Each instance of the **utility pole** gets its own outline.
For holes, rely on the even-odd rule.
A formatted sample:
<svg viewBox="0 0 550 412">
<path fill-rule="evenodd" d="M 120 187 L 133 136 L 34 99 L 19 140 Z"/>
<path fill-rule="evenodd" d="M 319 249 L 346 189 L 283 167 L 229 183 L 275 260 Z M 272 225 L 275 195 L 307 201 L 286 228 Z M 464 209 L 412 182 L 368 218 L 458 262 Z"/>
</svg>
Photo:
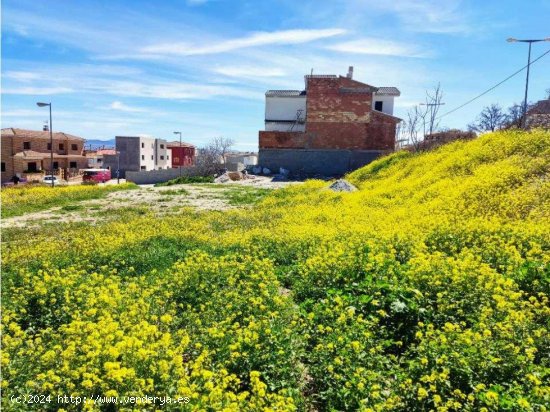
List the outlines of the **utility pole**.
<svg viewBox="0 0 550 412">
<path fill-rule="evenodd" d="M 511 43 L 518 42 L 527 43 L 529 44 L 528 51 L 528 60 L 526 78 L 525 91 L 523 109 L 522 126 L 525 130 L 526 126 L 527 105 L 528 93 L 528 88 L 530 71 L 531 59 L 531 53 L 532 43 L 542 42 L 546 41 L 550 41 L 550 38 L 529 40 L 526 39 L 520 40 L 513 38 L 508 38 L 507 41 Z"/>
<path fill-rule="evenodd" d="M 429 130 L 429 135 L 433 134 L 433 129 L 435 121 L 435 119 L 439 106 L 444 105 L 446 104 L 443 102 L 437 102 L 435 103 L 420 103 L 420 106 L 426 106 L 427 108 L 427 113 L 428 111 L 430 115 Z"/>
</svg>

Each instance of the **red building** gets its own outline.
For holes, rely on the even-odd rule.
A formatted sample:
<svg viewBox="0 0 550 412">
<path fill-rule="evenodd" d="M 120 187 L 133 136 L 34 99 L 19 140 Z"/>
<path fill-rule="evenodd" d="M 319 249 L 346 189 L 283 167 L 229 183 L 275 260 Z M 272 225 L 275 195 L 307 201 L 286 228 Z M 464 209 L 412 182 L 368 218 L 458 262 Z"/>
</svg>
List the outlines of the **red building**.
<svg viewBox="0 0 550 412">
<path fill-rule="evenodd" d="M 171 164 L 173 168 L 191 166 L 195 164 L 196 150 L 194 145 L 188 143 L 182 142 L 180 147 L 180 143 L 175 141 L 176 142 L 169 142 L 167 145 L 167 149 L 171 151 L 170 158 L 171 156 Z"/>
<path fill-rule="evenodd" d="M 274 170 L 282 167 L 298 174 L 319 174 L 332 175 L 343 174 L 366 164 L 383 154 L 393 151 L 395 146 L 396 125 L 402 120 L 393 115 L 393 99 L 401 94 L 396 87 L 375 87 L 352 79 L 353 70 L 351 66 L 347 76 L 325 75 L 305 75 L 305 91 L 281 90 L 274 90 L 266 92 L 266 118 L 265 130 L 259 132 L 259 165 Z"/>
</svg>

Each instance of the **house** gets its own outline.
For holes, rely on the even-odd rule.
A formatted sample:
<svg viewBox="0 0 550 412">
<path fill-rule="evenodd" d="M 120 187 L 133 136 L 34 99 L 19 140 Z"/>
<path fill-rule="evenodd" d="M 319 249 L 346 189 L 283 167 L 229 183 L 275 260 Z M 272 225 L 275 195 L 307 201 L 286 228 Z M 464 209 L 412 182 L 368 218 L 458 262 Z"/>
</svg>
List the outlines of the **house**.
<svg viewBox="0 0 550 412">
<path fill-rule="evenodd" d="M 528 128 L 532 128 L 539 127 L 550 130 L 550 99 L 539 101 L 534 105 L 527 111 L 526 122 Z"/>
<path fill-rule="evenodd" d="M 353 66 L 346 76 L 326 75 L 305 75 L 305 90 L 269 90 L 266 94 L 265 119 L 265 130 L 259 132 L 259 156 L 258 165 L 277 171 L 281 166 L 295 174 L 316 175 L 340 175 L 369 163 L 380 155 L 393 151 L 395 146 L 396 126 L 401 120 L 393 115 L 394 98 L 401 95 L 396 87 L 375 87 L 353 79 Z"/>
<path fill-rule="evenodd" d="M 137 136 L 116 136 L 115 138 L 117 155 L 104 155 L 103 166 L 113 171 L 120 170 L 120 177 L 125 177 L 125 171 L 156 170 L 171 168 L 171 162 L 166 140 L 144 135 Z"/>
<path fill-rule="evenodd" d="M 50 173 L 51 168 L 56 175 L 62 173 L 65 178 L 78 174 L 79 170 L 87 167 L 87 160 L 83 153 L 84 142 L 83 138 L 60 132 L 53 132 L 53 164 L 51 163 L 52 147 L 50 141 L 50 133 L 47 129 L 39 131 L 15 128 L 6 128 L 1 130 L 1 179 L 3 183 L 12 179 L 14 175 L 20 177 L 29 177 L 26 175 L 34 175 L 39 179 L 39 174 Z"/>
<path fill-rule="evenodd" d="M 175 141 L 167 143 L 167 147 L 171 152 L 171 168 L 186 167 L 191 166 L 195 164 L 196 152 L 195 146 L 189 143 L 181 142 L 182 143 Z"/>
<path fill-rule="evenodd" d="M 85 151 L 85 155 L 87 159 L 89 168 L 104 168 L 104 156 L 115 155 L 116 157 L 116 149 L 99 149 L 97 150 Z"/>
</svg>

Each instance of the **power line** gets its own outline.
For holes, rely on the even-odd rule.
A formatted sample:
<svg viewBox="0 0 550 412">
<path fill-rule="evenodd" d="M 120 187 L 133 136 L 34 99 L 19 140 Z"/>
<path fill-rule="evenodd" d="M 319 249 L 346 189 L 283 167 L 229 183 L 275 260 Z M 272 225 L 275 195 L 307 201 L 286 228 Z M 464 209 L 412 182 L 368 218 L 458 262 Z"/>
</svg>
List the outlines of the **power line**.
<svg viewBox="0 0 550 412">
<path fill-rule="evenodd" d="M 477 96 L 473 98 L 461 105 L 439 116 L 436 120 L 439 120 L 444 117 L 462 108 L 490 92 L 507 81 L 523 71 L 529 66 L 533 64 L 539 60 L 546 55 L 550 53 L 550 49 L 532 61 L 531 63 L 524 66 L 506 78 L 485 91 Z"/>
</svg>

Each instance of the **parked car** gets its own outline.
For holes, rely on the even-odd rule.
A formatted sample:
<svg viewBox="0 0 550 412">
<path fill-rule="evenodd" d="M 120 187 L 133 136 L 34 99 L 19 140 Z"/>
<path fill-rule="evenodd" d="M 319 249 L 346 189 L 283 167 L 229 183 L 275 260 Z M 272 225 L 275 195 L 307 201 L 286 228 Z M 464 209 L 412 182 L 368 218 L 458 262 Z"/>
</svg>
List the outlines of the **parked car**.
<svg viewBox="0 0 550 412">
<path fill-rule="evenodd" d="M 60 183 L 59 179 L 55 176 L 51 175 L 47 175 L 43 178 L 42 182 L 46 184 L 51 185 L 53 180 L 53 185 L 59 185 Z"/>
<path fill-rule="evenodd" d="M 98 183 L 104 183 L 111 179 L 111 171 L 108 169 L 83 169 L 83 182 L 90 181 L 94 181 Z"/>
</svg>

